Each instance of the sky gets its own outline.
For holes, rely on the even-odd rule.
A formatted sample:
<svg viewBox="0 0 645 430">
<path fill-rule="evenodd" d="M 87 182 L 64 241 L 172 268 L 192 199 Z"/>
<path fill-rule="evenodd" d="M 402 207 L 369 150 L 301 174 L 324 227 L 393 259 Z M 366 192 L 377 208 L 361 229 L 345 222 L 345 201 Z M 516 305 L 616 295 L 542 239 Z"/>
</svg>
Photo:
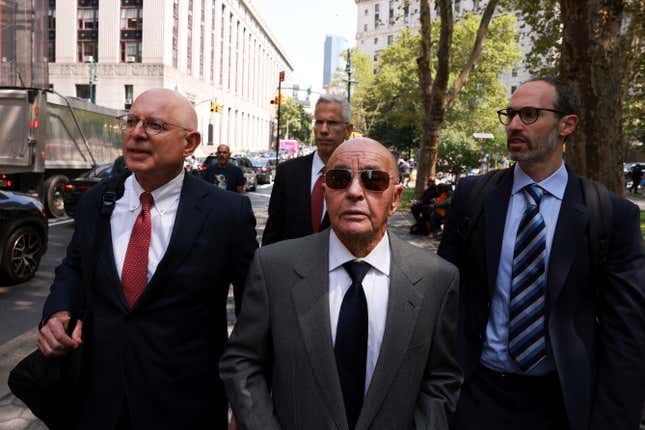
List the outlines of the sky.
<svg viewBox="0 0 645 430">
<path fill-rule="evenodd" d="M 320 91 L 322 86 L 324 47 L 324 41 L 327 34 L 346 37 L 350 46 L 355 46 L 356 22 L 356 5 L 354 0 L 252 0 L 263 18 L 285 51 L 293 66 L 293 84 L 299 84 L 302 89 L 311 86 L 314 91 Z"/>
</svg>

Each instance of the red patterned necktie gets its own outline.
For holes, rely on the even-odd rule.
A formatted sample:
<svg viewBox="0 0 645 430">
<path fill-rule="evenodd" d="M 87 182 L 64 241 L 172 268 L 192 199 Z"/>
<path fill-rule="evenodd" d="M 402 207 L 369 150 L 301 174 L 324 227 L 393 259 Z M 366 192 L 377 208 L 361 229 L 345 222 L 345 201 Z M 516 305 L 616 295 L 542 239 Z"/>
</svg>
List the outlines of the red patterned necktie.
<svg viewBox="0 0 645 430">
<path fill-rule="evenodd" d="M 323 183 L 324 179 L 325 167 L 320 170 L 320 173 L 314 185 L 311 195 L 311 199 L 312 229 L 314 233 L 320 231 L 320 225 L 322 216 L 323 208 Z"/>
<path fill-rule="evenodd" d="M 147 285 L 148 255 L 151 237 L 151 221 L 150 210 L 153 203 L 153 196 L 148 192 L 143 192 L 140 197 L 142 207 L 140 213 L 137 217 L 133 227 L 125 257 L 121 278 L 123 291 L 129 306 L 133 306 Z"/>
</svg>

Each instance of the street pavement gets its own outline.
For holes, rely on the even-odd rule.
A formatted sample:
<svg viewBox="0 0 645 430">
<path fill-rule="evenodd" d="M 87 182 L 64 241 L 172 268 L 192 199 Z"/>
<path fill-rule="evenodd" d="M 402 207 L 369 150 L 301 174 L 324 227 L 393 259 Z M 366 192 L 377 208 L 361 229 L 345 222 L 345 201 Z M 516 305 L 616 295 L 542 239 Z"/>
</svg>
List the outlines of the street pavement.
<svg viewBox="0 0 645 430">
<path fill-rule="evenodd" d="M 35 327 L 22 334 L 0 344 L 0 430 L 47 430 L 46 426 L 35 417 L 24 404 L 10 393 L 7 384 L 7 380 L 10 370 L 25 356 L 35 349 L 36 345 L 37 331 Z M 430 238 L 410 235 L 408 230 L 413 223 L 413 217 L 407 212 L 398 211 L 390 219 L 389 225 L 391 232 L 416 246 L 436 251 L 438 242 Z M 260 240 L 266 223 L 268 202 L 271 190 L 271 185 L 259 186 L 257 191 L 248 194 L 252 204 L 257 221 L 258 242 Z M 55 265 L 49 263 L 41 266 L 36 276 L 41 277 L 47 282 L 51 282 Z M 228 304 L 229 330 L 234 322 L 234 303 L 231 291 Z M 50 250 L 54 248 L 60 251 L 59 247 L 67 245 L 65 243 L 51 243 L 52 232 L 59 228 L 69 228 L 69 226 L 50 227 Z M 40 309 L 32 309 L 29 311 L 39 313 Z"/>
</svg>

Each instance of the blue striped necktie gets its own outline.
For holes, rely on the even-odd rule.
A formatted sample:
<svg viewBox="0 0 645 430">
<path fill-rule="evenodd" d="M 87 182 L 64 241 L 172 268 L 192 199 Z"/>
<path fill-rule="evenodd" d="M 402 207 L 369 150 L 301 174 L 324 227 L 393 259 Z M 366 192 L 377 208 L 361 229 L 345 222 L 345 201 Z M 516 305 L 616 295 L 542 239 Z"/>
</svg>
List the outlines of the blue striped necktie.
<svg viewBox="0 0 645 430">
<path fill-rule="evenodd" d="M 539 205 L 545 191 L 536 184 L 531 184 L 522 189 L 527 202 L 527 208 L 524 213 L 518 229 L 514 250 L 510 300 L 509 331 L 509 348 L 510 354 L 523 372 L 528 372 L 546 358 L 545 327 L 544 310 L 546 282 L 545 265 L 546 235 L 544 219 L 539 211 Z"/>
</svg>

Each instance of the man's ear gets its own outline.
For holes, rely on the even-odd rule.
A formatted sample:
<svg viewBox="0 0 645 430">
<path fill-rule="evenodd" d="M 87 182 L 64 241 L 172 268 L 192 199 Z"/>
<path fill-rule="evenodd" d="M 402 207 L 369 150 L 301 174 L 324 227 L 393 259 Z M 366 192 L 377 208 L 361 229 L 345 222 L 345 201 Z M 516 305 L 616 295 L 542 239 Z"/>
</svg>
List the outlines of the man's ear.
<svg viewBox="0 0 645 430">
<path fill-rule="evenodd" d="M 197 148 L 201 142 L 201 134 L 197 131 L 188 132 L 184 138 L 185 143 L 184 150 L 184 158 L 185 158 L 193 154 L 193 153 Z"/>
<path fill-rule="evenodd" d="M 345 138 L 346 140 L 349 139 L 353 131 L 353 124 L 346 124 L 346 133 Z"/>
<path fill-rule="evenodd" d="M 390 212 L 390 216 L 394 214 L 399 205 L 400 205 L 403 191 L 403 185 L 401 184 L 395 184 L 394 187 L 393 195 Z"/>
<path fill-rule="evenodd" d="M 574 114 L 569 114 L 571 115 L 566 115 L 560 119 L 559 128 L 559 135 L 564 138 L 573 133 L 577 128 L 579 121 L 579 117 Z"/>
</svg>

